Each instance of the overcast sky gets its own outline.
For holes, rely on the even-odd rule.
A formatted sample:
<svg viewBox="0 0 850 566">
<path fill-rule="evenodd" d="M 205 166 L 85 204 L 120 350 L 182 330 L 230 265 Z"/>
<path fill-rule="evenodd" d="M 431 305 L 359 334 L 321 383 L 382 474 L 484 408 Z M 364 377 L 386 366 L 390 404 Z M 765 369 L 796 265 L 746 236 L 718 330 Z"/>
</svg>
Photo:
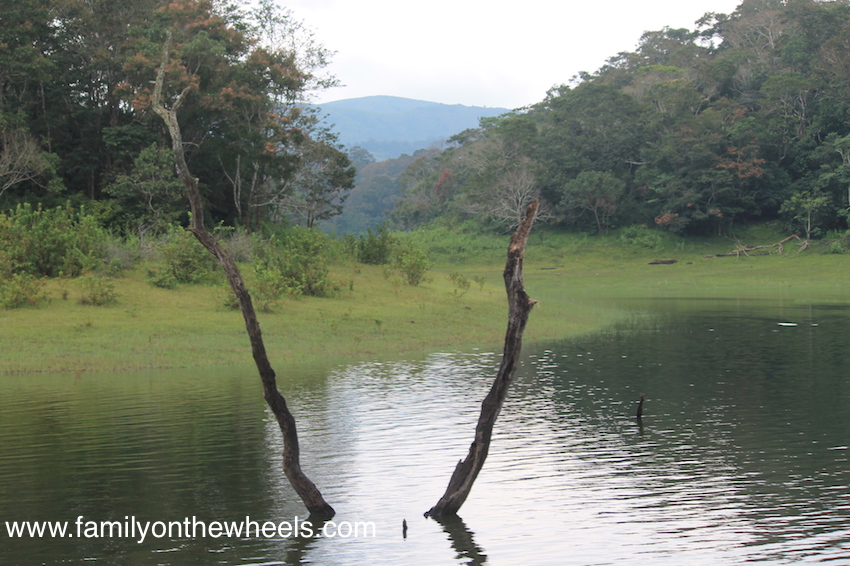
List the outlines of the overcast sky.
<svg viewBox="0 0 850 566">
<path fill-rule="evenodd" d="M 400 0 L 279 0 L 314 31 L 318 40 L 336 53 L 330 70 L 345 86 L 322 93 L 317 101 L 322 102 L 373 95 L 391 95 L 451 104 L 515 108 L 541 101 L 550 87 L 566 83 L 580 71 L 595 72 L 611 55 L 634 50 L 643 31 L 679 27 L 694 28 L 694 22 L 707 12 L 732 13 L 741 0 L 481 0 L 428 0 L 416 2 Z"/>
</svg>

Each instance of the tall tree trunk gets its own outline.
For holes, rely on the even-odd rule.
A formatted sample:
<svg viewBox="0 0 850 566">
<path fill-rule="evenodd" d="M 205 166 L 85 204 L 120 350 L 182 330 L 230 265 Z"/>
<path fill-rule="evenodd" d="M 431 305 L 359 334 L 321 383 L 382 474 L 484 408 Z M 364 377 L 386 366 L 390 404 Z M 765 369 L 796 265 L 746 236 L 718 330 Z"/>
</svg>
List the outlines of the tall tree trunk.
<svg viewBox="0 0 850 566">
<path fill-rule="evenodd" d="M 319 490 L 302 471 L 300 465 L 300 452 L 295 419 L 289 411 L 285 399 L 276 387 L 276 375 L 268 359 L 252 300 L 239 270 L 233 258 L 205 228 L 202 201 L 198 188 L 198 179 L 192 176 L 186 161 L 181 132 L 176 113 L 191 90 L 189 86 L 183 91 L 169 110 L 162 105 L 161 99 L 165 70 L 169 57 L 171 38 L 170 33 L 164 51 L 162 64 L 158 72 L 152 104 L 155 112 L 163 119 L 170 133 L 176 168 L 189 200 L 192 216 L 192 224 L 189 229 L 209 252 L 214 255 L 221 265 L 228 281 L 239 302 L 252 348 L 253 357 L 263 384 L 265 400 L 275 416 L 284 439 L 283 468 L 288 480 L 311 514 L 318 518 L 331 519 L 336 512 L 323 498 Z"/>
<path fill-rule="evenodd" d="M 424 516 L 438 518 L 455 515 L 467 498 L 488 454 L 493 428 L 507 394 L 508 388 L 514 376 L 520 355 L 522 338 L 529 314 L 536 303 L 525 292 L 522 274 L 522 267 L 526 243 L 540 203 L 535 199 L 527 208 L 525 217 L 511 239 L 504 274 L 509 306 L 508 322 L 502 359 L 497 375 L 489 392 L 483 401 L 474 439 L 465 460 L 461 460 L 456 466 L 444 495 Z"/>
</svg>

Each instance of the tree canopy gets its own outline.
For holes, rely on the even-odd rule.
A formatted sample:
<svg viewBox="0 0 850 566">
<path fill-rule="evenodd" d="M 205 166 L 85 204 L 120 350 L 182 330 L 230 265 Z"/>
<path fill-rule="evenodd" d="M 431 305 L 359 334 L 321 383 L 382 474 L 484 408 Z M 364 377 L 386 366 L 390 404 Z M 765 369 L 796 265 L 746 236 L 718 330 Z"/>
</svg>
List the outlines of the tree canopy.
<svg viewBox="0 0 850 566">
<path fill-rule="evenodd" d="M 257 228 L 264 220 L 282 220 L 312 226 L 321 222 L 340 230 L 361 229 L 388 216 L 400 227 L 408 229 L 442 216 L 483 218 L 505 230 L 515 223 L 525 204 L 539 197 L 541 217 L 570 230 L 596 232 L 636 224 L 652 225 L 678 233 L 724 233 L 737 223 L 779 218 L 793 230 L 812 235 L 846 229 L 850 197 L 850 1 L 744 0 L 732 14 L 706 14 L 690 29 L 665 28 L 644 33 L 634 51 L 615 54 L 595 73 L 584 72 L 551 89 L 543 101 L 506 115 L 483 119 L 479 127 L 457 134 L 443 150 L 428 149 L 406 160 L 407 171 L 383 176 L 382 166 L 355 152 L 347 155 L 334 133 L 323 128 L 308 101 L 311 92 L 335 84 L 325 71 L 331 55 L 290 12 L 267 0 L 248 8 L 218 0 L 141 0 L 129 4 L 94 0 L 0 0 L 0 208 L 8 210 L 21 203 L 83 205 L 109 226 L 135 232 L 155 230 L 176 220 L 186 224 L 184 197 L 175 190 L 166 130 L 150 109 L 153 83 L 167 33 L 174 38 L 164 97 L 167 106 L 184 93 L 179 114 L 187 158 L 198 180 L 209 222 Z M 366 171 L 349 201 L 354 217 L 334 222 L 354 185 L 354 160 Z"/>
<path fill-rule="evenodd" d="M 746 0 L 730 15 L 707 13 L 692 29 L 665 29 L 644 33 L 635 52 L 618 53 L 594 73 L 581 73 L 568 84 L 552 88 L 543 101 L 500 118 L 483 121 L 481 127 L 453 138 L 453 145 L 427 163 L 416 164 L 417 172 L 430 171 L 409 187 L 394 214 L 401 225 L 411 225 L 443 214 L 476 215 L 500 222 L 492 206 L 497 178 L 506 178 L 505 164 L 493 159 L 483 164 L 481 157 L 494 147 L 511 148 L 511 163 L 526 166 L 536 183 L 522 200 L 528 202 L 537 195 L 554 210 L 553 219 L 565 228 L 602 232 L 612 225 L 653 224 L 678 233 L 725 232 L 735 223 L 761 219 L 783 219 L 791 229 L 811 233 L 816 222 L 821 230 L 847 229 L 848 189 L 846 140 L 850 134 L 850 58 L 850 4 L 845 0 Z M 438 209 L 422 195 L 436 194 L 447 178 L 454 181 L 452 192 L 442 191 Z"/>
<path fill-rule="evenodd" d="M 25 201 L 86 203 L 109 223 L 131 230 L 151 229 L 159 219 L 172 220 L 171 211 L 187 208 L 168 187 L 175 179 L 167 154 L 169 150 L 165 129 L 150 109 L 154 80 L 167 34 L 173 37 L 164 100 L 173 102 L 184 92 L 180 117 L 187 156 L 197 177 L 211 221 L 255 226 L 265 217 L 288 217 L 295 222 L 335 215 L 355 172 L 333 136 L 317 127 L 318 119 L 305 103 L 311 91 L 332 85 L 334 81 L 323 73 L 331 55 L 290 12 L 267 0 L 248 10 L 209 0 L 142 0 L 128 4 L 96 0 L 3 0 L 0 27 L 0 197 L 6 207 Z M 315 208 L 306 219 L 287 207 L 298 194 L 310 194 Z M 323 181 L 297 182 L 316 167 L 316 159 L 323 162 Z"/>
</svg>

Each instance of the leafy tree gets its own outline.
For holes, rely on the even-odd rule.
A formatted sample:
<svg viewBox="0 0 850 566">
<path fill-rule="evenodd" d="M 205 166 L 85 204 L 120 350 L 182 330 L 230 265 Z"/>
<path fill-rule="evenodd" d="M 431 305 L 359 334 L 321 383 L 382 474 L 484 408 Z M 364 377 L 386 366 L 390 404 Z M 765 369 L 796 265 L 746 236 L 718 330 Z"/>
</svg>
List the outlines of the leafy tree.
<svg viewBox="0 0 850 566">
<path fill-rule="evenodd" d="M 559 206 L 560 210 L 569 215 L 580 217 L 585 213 L 592 214 L 599 234 L 606 233 L 610 219 L 616 212 L 625 189 L 625 182 L 608 172 L 584 171 L 574 179 L 565 184 Z"/>
<path fill-rule="evenodd" d="M 829 203 L 829 197 L 816 191 L 803 192 L 796 193 L 783 203 L 780 209 L 780 213 L 787 215 L 795 227 L 801 227 L 805 233 L 806 240 L 810 239 L 820 231 L 818 227 L 821 215 Z"/>
<path fill-rule="evenodd" d="M 429 221 L 449 211 L 449 204 L 457 193 L 459 186 L 458 179 L 444 161 L 448 158 L 437 150 L 431 150 L 420 154 L 404 171 L 400 178 L 401 190 L 401 198 L 391 215 L 393 222 L 406 230 Z"/>
<path fill-rule="evenodd" d="M 641 148 L 645 131 L 643 126 L 645 110 L 637 100 L 616 86 L 594 82 L 583 83 L 575 88 L 564 87 L 556 90 L 533 110 L 535 118 L 541 122 L 540 131 L 532 157 L 540 163 L 541 195 L 556 204 L 564 185 L 584 171 L 606 171 L 628 182 L 637 163 L 643 162 Z"/>
<path fill-rule="evenodd" d="M 285 213 L 303 221 L 307 228 L 313 228 L 316 222 L 329 219 L 340 214 L 349 192 L 354 185 L 355 168 L 351 164 L 347 154 L 333 144 L 334 137 L 326 134 L 319 138 L 306 140 L 301 148 L 299 165 L 291 184 L 291 190 L 286 196 L 275 203 Z"/>
<path fill-rule="evenodd" d="M 135 161 L 133 170 L 120 176 L 105 190 L 120 202 L 127 226 L 140 235 L 152 230 L 156 232 L 170 226 L 177 221 L 181 214 L 185 214 L 185 198 L 182 185 L 174 172 L 172 151 L 153 144 L 143 150 Z"/>
<path fill-rule="evenodd" d="M 368 165 L 376 162 L 375 157 L 365 148 L 358 146 L 354 146 L 348 150 L 348 155 L 354 167 L 359 171 L 364 167 Z"/>
<path fill-rule="evenodd" d="M 846 222 L 841 185 L 844 167 L 833 153 L 831 140 L 850 134 L 845 118 L 850 110 L 850 68 L 843 57 L 850 45 L 850 6 L 845 2 L 745 0 L 732 15 L 708 14 L 698 22 L 696 31 L 666 28 L 645 33 L 635 52 L 617 54 L 595 73 L 580 73 L 571 84 L 553 88 L 543 101 L 514 116 L 484 121 L 480 128 L 459 134 L 441 157 L 417 164 L 408 171 L 407 178 L 415 178 L 394 214 L 411 225 L 443 214 L 482 213 L 484 203 L 494 203 L 498 181 L 509 169 L 497 165 L 496 138 L 513 156 L 513 164 L 530 163 L 542 196 L 558 206 L 565 219 L 577 219 L 582 208 L 576 205 L 577 180 L 582 173 L 606 173 L 619 180 L 615 211 L 601 204 L 584 211 L 599 210 L 598 232 L 612 222 L 630 224 L 654 221 L 678 232 L 722 232 L 735 222 L 788 215 L 779 208 L 795 194 L 808 195 L 814 191 L 829 196 L 829 204 L 819 210 L 821 226 L 835 227 Z"/>
</svg>

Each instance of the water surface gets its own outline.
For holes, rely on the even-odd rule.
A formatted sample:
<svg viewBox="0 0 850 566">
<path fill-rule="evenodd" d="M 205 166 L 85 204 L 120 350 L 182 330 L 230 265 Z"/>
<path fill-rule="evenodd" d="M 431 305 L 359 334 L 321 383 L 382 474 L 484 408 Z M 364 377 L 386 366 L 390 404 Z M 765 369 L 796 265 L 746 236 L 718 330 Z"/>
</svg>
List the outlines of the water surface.
<svg viewBox="0 0 850 566">
<path fill-rule="evenodd" d="M 634 321 L 584 339 L 525 346 L 521 369 L 497 424 L 490 456 L 458 520 L 442 524 L 421 517 L 439 498 L 457 461 L 466 454 L 480 405 L 498 366 L 499 353 L 473 350 L 433 354 L 423 359 L 387 360 L 289 373 L 277 362 L 281 386 L 299 422 L 303 467 L 338 512 L 335 521 L 374 523 L 375 537 L 177 538 L 9 538 L 5 521 L 124 521 L 182 521 L 187 517 L 207 521 L 291 521 L 306 514 L 280 471 L 280 435 L 263 402 L 258 376 L 251 369 L 208 372 L 164 372 L 110 375 L 0 376 L 0 564 L 301 564 L 629 564 L 850 563 L 850 378 L 850 311 L 843 305 L 784 305 L 774 301 L 658 300 L 631 304 Z M 643 420 L 634 418 L 639 393 L 648 397 Z M 402 537 L 402 519 L 410 525 L 406 539 Z"/>
</svg>

